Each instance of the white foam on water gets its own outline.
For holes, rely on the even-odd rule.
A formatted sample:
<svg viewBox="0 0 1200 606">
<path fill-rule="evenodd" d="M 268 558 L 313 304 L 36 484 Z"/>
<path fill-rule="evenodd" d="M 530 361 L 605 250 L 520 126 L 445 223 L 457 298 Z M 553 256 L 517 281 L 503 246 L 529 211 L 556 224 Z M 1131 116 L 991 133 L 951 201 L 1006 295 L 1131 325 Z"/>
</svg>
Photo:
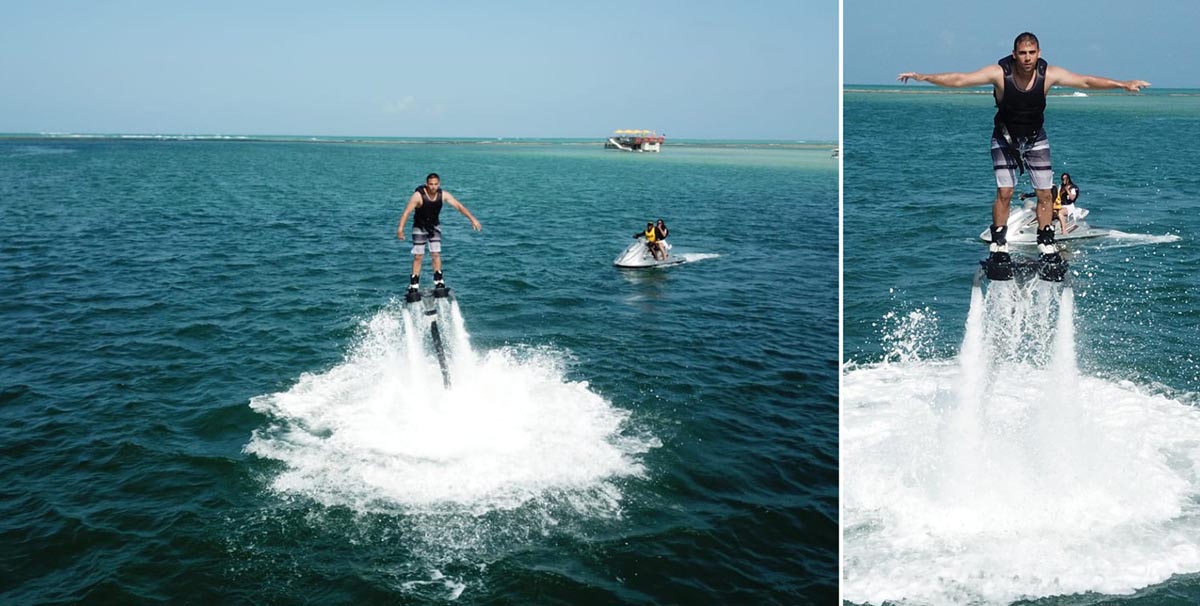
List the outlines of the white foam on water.
<svg viewBox="0 0 1200 606">
<path fill-rule="evenodd" d="M 308 497 L 328 506 L 344 506 L 360 512 L 444 513 L 448 508 L 478 516 L 492 511 L 513 509 L 549 494 L 561 499 L 565 493 L 581 501 L 579 509 L 619 509 L 620 493 L 610 485 L 615 479 L 643 475 L 639 456 L 659 442 L 630 428 L 630 415 L 591 390 L 586 382 L 566 380 L 561 353 L 506 348 L 479 353 L 472 350 L 457 304 L 444 304 L 439 325 L 447 350 L 452 385 L 444 389 L 440 369 L 429 345 L 428 318 L 400 305 L 384 309 L 363 323 L 358 342 L 342 363 L 325 372 L 304 374 L 290 390 L 253 398 L 250 406 L 270 418 L 269 425 L 255 431 L 245 451 L 286 464 L 271 486 L 280 493 Z"/>
<path fill-rule="evenodd" d="M 920 309 L 910 310 L 906 313 L 890 312 L 882 318 L 882 322 L 887 328 L 882 337 L 882 342 L 886 352 L 884 363 L 897 362 L 912 362 L 920 360 L 928 355 L 933 346 L 933 339 L 936 335 L 938 323 L 937 313 L 929 307 Z"/>
<path fill-rule="evenodd" d="M 993 283 L 986 293 L 976 284 L 959 357 L 952 361 L 924 361 L 914 358 L 868 366 L 847 366 L 843 375 L 841 452 L 844 541 L 844 599 L 874 604 L 902 600 L 907 604 L 1007 604 L 1017 600 L 1077 593 L 1128 594 L 1176 574 L 1200 571 L 1200 411 L 1182 401 L 1138 387 L 1079 374 L 1075 361 L 1074 294 L 1071 289 L 1035 280 L 1032 284 Z"/>
<path fill-rule="evenodd" d="M 35 145 L 28 145 L 26 146 L 19 146 L 8 149 L 5 153 L 0 154 L 0 157 L 14 157 L 35 156 L 56 155 L 71 154 L 77 151 L 74 149 Z"/>
<path fill-rule="evenodd" d="M 1151 244 L 1158 244 L 1179 242 L 1182 238 L 1176 234 L 1145 234 L 1129 233 L 1113 230 L 1103 238 L 1099 239 L 1097 249 L 1108 249 L 1121 248 Z"/>
<path fill-rule="evenodd" d="M 680 253 L 677 255 L 685 260 L 683 261 L 688 263 L 703 260 L 718 258 L 720 255 L 716 253 Z"/>
<path fill-rule="evenodd" d="M 416 593 L 420 590 L 423 591 L 434 590 L 436 596 L 448 601 L 456 601 L 467 587 L 464 583 L 448 578 L 436 568 L 429 573 L 429 580 L 418 580 L 402 582 L 400 589 L 406 593 Z"/>
</svg>

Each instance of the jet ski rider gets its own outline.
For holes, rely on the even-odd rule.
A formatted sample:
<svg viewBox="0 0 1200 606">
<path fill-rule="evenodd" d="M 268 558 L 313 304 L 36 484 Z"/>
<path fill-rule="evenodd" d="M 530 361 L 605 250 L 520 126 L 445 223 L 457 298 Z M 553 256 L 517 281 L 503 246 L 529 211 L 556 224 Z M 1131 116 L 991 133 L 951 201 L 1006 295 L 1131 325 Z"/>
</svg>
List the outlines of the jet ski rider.
<svg viewBox="0 0 1200 606">
<path fill-rule="evenodd" d="M 656 260 L 664 260 L 660 258 L 661 250 L 658 241 L 658 233 L 653 222 L 647 222 L 646 228 L 644 232 L 635 233 L 632 237 L 636 239 L 644 237 L 648 248 L 652 256 Z"/>
</svg>

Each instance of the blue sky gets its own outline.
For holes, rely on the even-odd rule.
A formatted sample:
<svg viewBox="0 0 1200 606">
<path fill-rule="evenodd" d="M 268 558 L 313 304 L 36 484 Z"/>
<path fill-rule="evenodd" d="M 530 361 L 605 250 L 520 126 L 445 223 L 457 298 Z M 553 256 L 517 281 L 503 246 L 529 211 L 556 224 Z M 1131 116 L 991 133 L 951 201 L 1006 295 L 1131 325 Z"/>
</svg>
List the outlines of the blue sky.
<svg viewBox="0 0 1200 606">
<path fill-rule="evenodd" d="M 363 2 L 325 3 L 308 2 L 150 1 L 71 2 L 0 0 L 0 132 L 149 133 L 387 136 L 598 137 L 620 128 L 656 129 L 673 138 L 718 138 L 836 140 L 838 129 L 838 5 L 836 0 L 663 1 Z"/>
<path fill-rule="evenodd" d="M 1014 37 L 1025 30 L 1038 35 L 1044 59 L 1076 73 L 1106 76 L 1121 80 L 1142 79 L 1164 88 L 1200 88 L 1200 3 L 1195 0 L 1088 1 L 1080 0 L 977 2 L 942 0 L 895 2 L 880 0 L 845 0 L 844 79 L 845 84 L 892 84 L 899 72 L 971 71 L 992 63 L 1011 50 Z"/>
</svg>

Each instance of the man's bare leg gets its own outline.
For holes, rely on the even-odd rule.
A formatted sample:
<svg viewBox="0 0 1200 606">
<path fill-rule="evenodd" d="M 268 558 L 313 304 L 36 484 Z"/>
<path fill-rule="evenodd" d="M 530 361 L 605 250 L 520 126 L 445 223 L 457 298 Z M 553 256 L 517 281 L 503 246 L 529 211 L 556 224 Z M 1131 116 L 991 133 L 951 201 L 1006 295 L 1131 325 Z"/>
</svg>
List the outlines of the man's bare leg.
<svg viewBox="0 0 1200 606">
<path fill-rule="evenodd" d="M 1037 189 L 1036 192 L 1038 200 L 1036 212 L 1038 221 L 1039 230 L 1050 225 L 1053 219 L 1053 202 L 1050 189 Z"/>
<path fill-rule="evenodd" d="M 992 225 L 997 226 L 1003 226 L 1007 225 L 1010 211 L 1010 204 L 1013 192 L 1013 188 L 1009 187 L 998 187 L 995 200 L 994 199 Z"/>
</svg>

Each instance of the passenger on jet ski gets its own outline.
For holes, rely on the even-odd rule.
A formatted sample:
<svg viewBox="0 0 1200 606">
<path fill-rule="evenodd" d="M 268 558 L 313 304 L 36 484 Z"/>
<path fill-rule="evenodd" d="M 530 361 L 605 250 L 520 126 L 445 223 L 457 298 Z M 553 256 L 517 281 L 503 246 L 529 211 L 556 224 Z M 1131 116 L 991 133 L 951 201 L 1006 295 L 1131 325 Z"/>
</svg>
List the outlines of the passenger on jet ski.
<svg viewBox="0 0 1200 606">
<path fill-rule="evenodd" d="M 669 231 L 664 221 L 660 218 L 655 225 L 655 235 L 656 239 L 655 244 L 659 250 L 663 260 L 667 259 L 669 256 L 666 243 L 666 239 L 669 235 Z"/>
<path fill-rule="evenodd" d="M 1080 191 L 1069 174 L 1064 172 L 1060 178 L 1061 185 L 1059 191 L 1062 207 L 1068 218 L 1074 217 L 1077 213 L 1078 208 L 1076 205 Z"/>
<path fill-rule="evenodd" d="M 1061 229 L 1065 234 L 1069 221 L 1075 219 L 1081 209 L 1075 205 L 1080 190 L 1073 182 L 1068 173 L 1062 173 L 1061 178 L 1061 186 L 1051 186 L 1051 197 L 1053 201 L 1053 209 L 1052 219 L 1059 222 Z M 1036 197 L 1036 193 L 1022 193 L 1019 197 L 1022 201 Z"/>
</svg>

